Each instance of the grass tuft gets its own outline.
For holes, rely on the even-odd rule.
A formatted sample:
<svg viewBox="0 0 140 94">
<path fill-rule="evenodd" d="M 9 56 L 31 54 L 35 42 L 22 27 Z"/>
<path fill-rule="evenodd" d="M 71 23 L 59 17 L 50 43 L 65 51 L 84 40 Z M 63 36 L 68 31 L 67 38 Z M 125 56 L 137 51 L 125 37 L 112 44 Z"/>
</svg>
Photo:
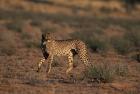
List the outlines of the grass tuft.
<svg viewBox="0 0 140 94">
<path fill-rule="evenodd" d="M 92 81 L 103 82 L 103 83 L 112 82 L 114 80 L 115 76 L 126 76 L 128 72 L 128 67 L 126 65 L 120 64 L 112 64 L 104 63 L 102 64 L 98 65 L 100 64 L 95 65 L 92 67 L 91 67 L 85 71 L 84 75 L 88 80 Z"/>
</svg>

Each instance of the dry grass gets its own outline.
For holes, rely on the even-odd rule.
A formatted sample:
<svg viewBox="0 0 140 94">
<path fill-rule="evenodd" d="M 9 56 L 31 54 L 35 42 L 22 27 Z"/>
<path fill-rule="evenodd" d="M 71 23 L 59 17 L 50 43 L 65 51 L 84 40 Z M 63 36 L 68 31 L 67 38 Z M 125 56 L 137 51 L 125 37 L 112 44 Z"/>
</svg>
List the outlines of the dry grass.
<svg viewBox="0 0 140 94">
<path fill-rule="evenodd" d="M 108 82 L 112 82 L 116 76 L 125 76 L 129 74 L 128 71 L 128 66 L 124 64 L 118 64 L 120 63 L 116 64 L 106 63 L 108 62 L 104 63 L 102 63 L 94 65 L 94 66 L 89 68 L 89 69 L 86 70 L 85 74 L 85 78 L 92 82 L 93 81 L 94 83 L 94 81 L 107 83 Z"/>
<path fill-rule="evenodd" d="M 41 2 L 34 3 L 34 2 L 26 0 L 0 0 L 0 37 L 0 94 L 47 94 L 80 94 L 78 93 L 85 94 L 101 94 L 105 93 L 118 94 L 138 94 L 140 81 L 139 80 L 139 73 L 140 69 L 139 66 L 140 64 L 137 62 L 124 57 L 119 57 L 114 54 L 108 57 L 104 57 L 108 54 L 104 52 L 107 52 L 111 47 L 117 50 L 110 42 L 112 36 L 115 36 L 108 28 L 112 27 L 113 30 L 119 31 L 115 40 L 115 43 L 119 37 L 119 41 L 118 45 L 124 45 L 119 47 L 119 49 L 123 50 L 126 46 L 128 41 L 132 44 L 132 48 L 139 47 L 139 34 L 138 32 L 140 28 L 139 25 L 140 24 L 139 17 L 135 18 L 137 15 L 133 14 L 129 15 L 124 13 L 118 13 L 118 8 L 116 13 L 116 8 L 108 9 L 111 5 L 113 7 L 118 5 L 110 4 L 105 7 L 101 6 L 100 7 L 101 3 L 97 5 L 102 14 L 95 13 L 99 10 L 94 9 L 97 11 L 92 11 L 92 3 L 90 7 L 82 3 L 90 0 L 81 1 L 79 0 L 74 0 L 61 2 L 54 0 L 49 1 L 55 3 L 49 4 Z M 79 38 L 87 43 L 90 48 L 94 51 L 94 53 L 90 52 L 91 58 L 94 62 L 98 64 L 93 67 L 89 69 L 83 74 L 85 70 L 84 64 L 75 57 L 74 63 L 75 62 L 74 68 L 70 76 L 66 77 L 65 73 L 67 66 L 67 60 L 60 60 L 54 61 L 52 71 L 48 76 L 45 71 L 47 63 L 43 63 L 42 70 L 38 73 L 36 72 L 37 64 L 42 56 L 41 51 L 39 47 L 41 35 L 42 32 L 48 32 L 48 31 L 57 33 L 55 34 L 62 40 L 64 35 L 66 39 L 69 38 Z M 113 87 L 110 85 L 115 82 L 119 86 Z M 101 63 L 106 59 L 110 60 L 103 64 Z M 136 89 L 134 92 L 130 90 L 132 87 Z M 115 16 L 109 15 L 113 12 L 115 12 Z M 130 84 L 122 85 L 122 82 Z M 68 27 L 69 32 L 64 28 Z M 104 53 L 103 57 L 100 53 L 100 52 Z M 107 33 L 111 34 L 108 38 Z M 127 91 L 125 92 L 126 89 L 131 91 Z M 129 73 L 130 70 L 132 74 Z"/>
</svg>

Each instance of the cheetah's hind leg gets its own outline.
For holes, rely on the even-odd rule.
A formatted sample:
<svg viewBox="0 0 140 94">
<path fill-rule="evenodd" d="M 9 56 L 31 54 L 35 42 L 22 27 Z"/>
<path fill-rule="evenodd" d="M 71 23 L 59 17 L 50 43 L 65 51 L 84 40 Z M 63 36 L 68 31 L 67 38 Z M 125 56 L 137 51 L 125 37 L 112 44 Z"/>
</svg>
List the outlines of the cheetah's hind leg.
<svg viewBox="0 0 140 94">
<path fill-rule="evenodd" d="M 68 56 L 68 61 L 69 65 L 68 63 L 68 69 L 66 70 L 66 74 L 70 74 L 69 73 L 73 68 L 73 54 L 71 52 Z"/>
</svg>

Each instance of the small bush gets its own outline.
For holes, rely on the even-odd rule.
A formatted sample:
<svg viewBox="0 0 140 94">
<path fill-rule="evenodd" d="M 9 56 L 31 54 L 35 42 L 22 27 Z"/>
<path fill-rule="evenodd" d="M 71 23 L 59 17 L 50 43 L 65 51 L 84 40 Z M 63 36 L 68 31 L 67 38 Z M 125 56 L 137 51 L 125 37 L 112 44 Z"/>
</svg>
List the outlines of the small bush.
<svg viewBox="0 0 140 94">
<path fill-rule="evenodd" d="M 140 46 L 140 32 L 138 31 L 130 31 L 126 32 L 124 36 L 125 38 L 126 39 L 132 42 L 134 47 L 132 48 L 139 48 Z"/>
<path fill-rule="evenodd" d="M 6 25 L 8 29 L 19 32 L 21 32 L 22 22 L 20 21 L 14 21 L 11 23 L 9 23 Z"/>
<path fill-rule="evenodd" d="M 112 37 L 114 38 L 111 38 L 111 43 L 115 50 L 120 54 L 125 54 L 129 52 L 130 52 L 131 46 L 132 48 L 132 43 L 128 40 L 122 37 L 120 38 L 116 37 Z"/>
<path fill-rule="evenodd" d="M 89 46 L 93 51 L 98 52 L 102 52 L 107 50 L 107 46 L 108 46 L 106 41 L 104 40 L 100 40 L 99 38 L 91 37 L 93 38 L 88 40 L 87 38 L 87 42 Z"/>
<path fill-rule="evenodd" d="M 104 64 L 102 65 L 95 65 L 95 66 L 90 68 L 85 72 L 85 76 L 89 79 L 95 80 L 101 82 L 111 82 L 114 76 L 114 71 L 112 67 L 107 66 L 107 63 L 106 65 Z"/>
<path fill-rule="evenodd" d="M 86 74 L 84 76 L 89 80 L 94 81 L 92 80 L 100 82 L 104 82 L 104 83 L 113 81 L 114 77 L 118 75 L 119 76 L 123 76 L 127 75 L 128 71 L 128 69 L 126 65 L 119 64 L 117 65 L 118 64 L 113 65 L 115 64 L 111 65 L 113 64 L 104 63 L 99 65 L 94 65 L 94 66 L 89 68 L 89 69 L 86 70 L 84 74 Z"/>
<path fill-rule="evenodd" d="M 128 54 L 130 54 L 132 59 L 137 60 L 139 63 L 140 61 L 140 52 L 139 54 L 140 50 L 140 32 L 136 31 L 128 31 L 130 32 L 126 32 L 124 36 L 125 38 L 125 39 L 129 40 L 132 44 L 132 46 L 130 50 L 130 53 Z"/>
<path fill-rule="evenodd" d="M 109 82 L 112 81 L 113 75 L 114 74 L 113 71 L 112 72 L 109 68 L 105 68 L 105 66 L 98 66 L 100 65 L 89 68 L 86 72 L 86 77 L 93 80 L 105 82 Z"/>
<path fill-rule="evenodd" d="M 139 53 L 136 53 L 140 51 L 140 47 L 139 49 L 140 45 L 140 32 L 136 31 L 127 31 L 127 33 L 126 31 L 122 37 L 114 37 L 110 39 L 111 41 L 111 43 L 115 50 L 120 54 L 128 54 L 132 56 L 129 56 L 133 59 L 138 61 L 139 63 L 140 59 Z M 137 54 L 134 54 L 135 53 Z"/>
</svg>

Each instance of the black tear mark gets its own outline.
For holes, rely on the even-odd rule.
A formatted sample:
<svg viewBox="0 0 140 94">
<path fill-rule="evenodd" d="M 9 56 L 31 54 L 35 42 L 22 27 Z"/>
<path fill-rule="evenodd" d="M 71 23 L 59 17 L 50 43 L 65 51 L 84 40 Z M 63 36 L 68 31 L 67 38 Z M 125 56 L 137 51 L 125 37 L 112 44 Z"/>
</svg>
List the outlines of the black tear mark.
<svg viewBox="0 0 140 94">
<path fill-rule="evenodd" d="M 46 35 L 42 34 L 41 44 L 40 47 L 42 51 L 44 58 L 47 59 L 49 55 L 47 51 L 46 50 L 46 45 L 42 44 L 46 41 L 45 36 Z"/>
</svg>

